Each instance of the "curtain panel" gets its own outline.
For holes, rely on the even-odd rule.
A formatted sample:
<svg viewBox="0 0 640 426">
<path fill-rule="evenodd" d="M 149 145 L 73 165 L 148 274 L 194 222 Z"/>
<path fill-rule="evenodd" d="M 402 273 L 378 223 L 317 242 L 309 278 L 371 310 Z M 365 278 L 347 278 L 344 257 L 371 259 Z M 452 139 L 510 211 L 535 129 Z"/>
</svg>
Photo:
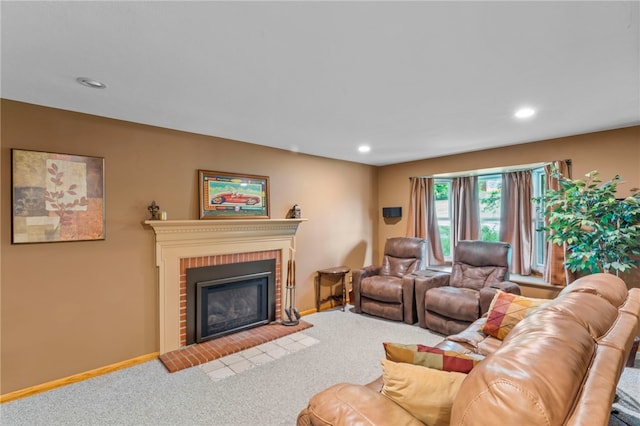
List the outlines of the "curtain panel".
<svg viewBox="0 0 640 426">
<path fill-rule="evenodd" d="M 505 242 L 510 243 L 512 248 L 511 272 L 522 275 L 530 275 L 533 255 L 532 232 L 533 225 L 532 214 L 532 170 L 516 171 L 502 174 L 501 216 L 499 240 Z"/>
<path fill-rule="evenodd" d="M 407 231 L 405 236 L 422 238 L 427 240 L 428 262 L 429 265 L 443 265 L 445 261 L 441 243 L 435 206 L 434 183 L 433 178 L 411 177 L 410 182 L 411 187 Z"/>
<path fill-rule="evenodd" d="M 480 235 L 479 232 L 479 201 L 477 184 L 478 180 L 477 176 L 453 178 L 452 182 L 452 221 L 451 244 L 452 250 L 457 244 L 459 240 L 478 240 Z"/>
</svg>

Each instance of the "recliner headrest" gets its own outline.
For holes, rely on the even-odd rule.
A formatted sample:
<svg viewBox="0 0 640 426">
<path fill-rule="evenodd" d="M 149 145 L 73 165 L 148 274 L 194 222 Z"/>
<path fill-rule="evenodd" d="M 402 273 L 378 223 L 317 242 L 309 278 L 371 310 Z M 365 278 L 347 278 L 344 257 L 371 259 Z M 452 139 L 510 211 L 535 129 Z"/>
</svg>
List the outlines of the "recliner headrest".
<svg viewBox="0 0 640 426">
<path fill-rule="evenodd" d="M 456 246 L 454 256 L 454 263 L 463 263 L 469 265 L 481 267 L 486 266 L 497 266 L 510 268 L 511 256 L 511 247 L 509 243 L 501 242 L 491 242 L 472 240 L 461 240 Z"/>
</svg>

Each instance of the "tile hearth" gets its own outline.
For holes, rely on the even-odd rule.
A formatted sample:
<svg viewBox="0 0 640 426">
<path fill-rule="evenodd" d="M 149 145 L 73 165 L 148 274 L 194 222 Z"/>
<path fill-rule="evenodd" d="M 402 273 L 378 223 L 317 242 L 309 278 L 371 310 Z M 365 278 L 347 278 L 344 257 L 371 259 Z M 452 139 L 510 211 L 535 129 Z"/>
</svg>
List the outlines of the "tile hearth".
<svg viewBox="0 0 640 426">
<path fill-rule="evenodd" d="M 218 338 L 202 343 L 192 345 L 159 355 L 159 359 L 171 373 L 202 364 L 255 347 L 312 327 L 312 324 L 301 320 L 296 326 L 285 326 L 279 323 L 275 323 L 254 328 Z"/>
<path fill-rule="evenodd" d="M 301 332 L 296 333 L 286 336 L 277 339 L 242 351 L 198 366 L 208 375 L 212 381 L 218 381 L 279 359 L 289 354 L 297 352 L 319 343 L 320 341 Z"/>
</svg>

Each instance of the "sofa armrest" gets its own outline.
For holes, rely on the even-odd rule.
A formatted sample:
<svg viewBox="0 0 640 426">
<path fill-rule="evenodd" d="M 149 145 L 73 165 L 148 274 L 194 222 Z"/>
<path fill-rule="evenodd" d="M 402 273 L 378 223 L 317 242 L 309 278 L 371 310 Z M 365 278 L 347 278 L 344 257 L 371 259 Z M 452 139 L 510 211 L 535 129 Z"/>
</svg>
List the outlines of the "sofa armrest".
<svg viewBox="0 0 640 426">
<path fill-rule="evenodd" d="M 360 292 L 361 284 L 362 279 L 379 274 L 382 268 L 381 266 L 371 265 L 358 270 L 352 271 L 352 287 L 354 299 L 353 301 L 354 307 L 356 313 L 362 313 L 361 306 L 361 296 Z"/>
<path fill-rule="evenodd" d="M 309 402 L 308 406 L 299 413 L 297 420 L 297 426 L 318 425 L 354 425 L 358 424 L 377 425 L 421 425 L 423 424 L 405 410 L 383 394 L 363 385 L 341 383 L 332 386 L 313 396 Z"/>
<path fill-rule="evenodd" d="M 420 273 L 414 274 L 415 298 L 418 322 L 421 328 L 426 328 L 425 309 L 425 295 L 428 290 L 432 288 L 445 286 L 449 285 L 450 273 L 435 272 L 427 275 L 422 270 Z"/>
<path fill-rule="evenodd" d="M 485 287 L 480 289 L 480 299 L 481 315 L 484 315 L 489 309 L 491 303 L 497 292 L 497 290 L 501 290 L 505 292 L 520 295 L 521 291 L 520 287 L 515 283 L 508 281 L 502 281 L 504 282 L 493 283 Z"/>
</svg>

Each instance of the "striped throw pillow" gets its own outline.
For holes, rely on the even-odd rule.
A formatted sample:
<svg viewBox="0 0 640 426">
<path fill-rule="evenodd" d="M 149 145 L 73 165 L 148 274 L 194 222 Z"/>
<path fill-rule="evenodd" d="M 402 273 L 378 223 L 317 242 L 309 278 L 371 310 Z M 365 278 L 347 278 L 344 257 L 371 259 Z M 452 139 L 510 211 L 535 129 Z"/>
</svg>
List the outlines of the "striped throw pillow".
<svg viewBox="0 0 640 426">
<path fill-rule="evenodd" d="M 467 355 L 419 344 L 403 344 L 383 342 L 387 360 L 395 362 L 400 362 L 418 365 L 444 371 L 467 373 L 484 357 L 480 355 Z"/>
</svg>

